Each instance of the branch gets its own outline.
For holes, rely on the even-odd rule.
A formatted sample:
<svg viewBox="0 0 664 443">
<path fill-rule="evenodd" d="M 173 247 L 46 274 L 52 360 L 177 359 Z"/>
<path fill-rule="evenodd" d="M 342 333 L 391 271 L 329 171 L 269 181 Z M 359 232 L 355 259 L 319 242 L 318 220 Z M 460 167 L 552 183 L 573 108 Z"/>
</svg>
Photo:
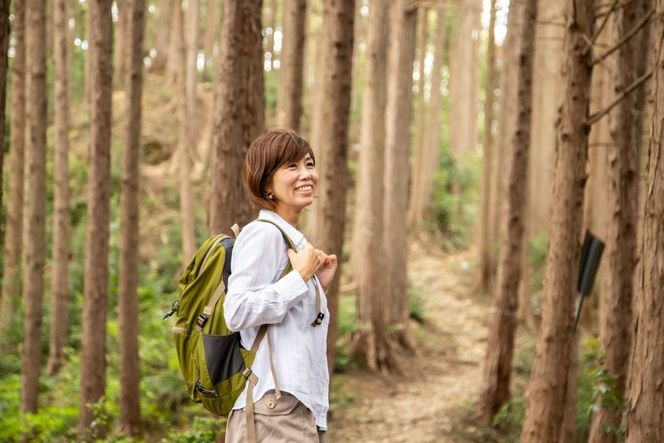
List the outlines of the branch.
<svg viewBox="0 0 664 443">
<path fill-rule="evenodd" d="M 597 29 L 597 30 L 593 36 L 592 41 L 593 45 L 595 43 L 602 32 L 604 28 L 607 24 L 610 17 L 612 13 L 616 10 L 619 3 L 619 0 L 614 0 L 614 1 L 610 8 L 607 12 L 605 16 L 603 21 Z"/>
<path fill-rule="evenodd" d="M 603 109 L 589 116 L 588 121 L 588 125 L 592 125 L 598 121 L 604 116 L 610 112 L 613 108 L 623 100 L 632 92 L 644 83 L 649 79 L 650 79 L 653 73 L 652 70 L 650 70 L 637 79 L 623 91 L 624 92 L 613 101 L 613 102 Z"/>
<path fill-rule="evenodd" d="M 593 66 L 598 63 L 605 59 L 622 46 L 642 28 L 646 25 L 654 13 L 654 8 L 645 14 L 641 21 L 631 30 L 627 33 L 610 49 L 605 52 L 600 56 L 593 60 L 591 63 Z"/>
</svg>

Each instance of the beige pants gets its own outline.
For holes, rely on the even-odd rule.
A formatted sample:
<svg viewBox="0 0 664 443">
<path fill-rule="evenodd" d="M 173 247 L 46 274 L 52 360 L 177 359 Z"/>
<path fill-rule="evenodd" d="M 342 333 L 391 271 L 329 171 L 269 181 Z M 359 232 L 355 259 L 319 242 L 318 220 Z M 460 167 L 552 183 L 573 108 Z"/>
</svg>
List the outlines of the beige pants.
<svg viewBox="0 0 664 443">
<path fill-rule="evenodd" d="M 326 432 L 318 432 L 312 412 L 308 409 L 293 395 L 283 392 L 279 401 L 275 401 L 274 391 L 268 391 L 262 398 L 254 403 L 254 419 L 257 443 L 272 443 L 291 442 L 314 443 L 327 443 Z M 247 441 L 246 426 L 246 414 L 243 408 L 242 410 L 232 410 L 228 418 L 225 438 L 226 443 L 243 443 Z"/>
</svg>

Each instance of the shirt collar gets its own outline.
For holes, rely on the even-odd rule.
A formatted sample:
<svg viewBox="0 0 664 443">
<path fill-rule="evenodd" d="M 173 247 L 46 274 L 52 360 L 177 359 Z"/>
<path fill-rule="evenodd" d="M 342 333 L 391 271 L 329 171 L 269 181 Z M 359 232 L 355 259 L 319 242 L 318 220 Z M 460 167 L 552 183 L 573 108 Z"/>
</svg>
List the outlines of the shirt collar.
<svg viewBox="0 0 664 443">
<path fill-rule="evenodd" d="M 281 228 L 294 243 L 299 249 L 303 247 L 305 238 L 303 234 L 275 212 L 270 210 L 264 209 L 259 210 L 259 215 L 258 219 L 262 219 L 274 222 L 276 224 Z"/>
</svg>

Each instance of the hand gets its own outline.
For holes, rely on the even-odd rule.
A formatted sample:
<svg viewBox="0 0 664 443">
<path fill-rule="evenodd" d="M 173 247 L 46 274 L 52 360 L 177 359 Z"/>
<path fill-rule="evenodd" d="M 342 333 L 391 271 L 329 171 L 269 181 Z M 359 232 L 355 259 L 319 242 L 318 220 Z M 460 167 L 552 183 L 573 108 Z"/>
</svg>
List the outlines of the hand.
<svg viewBox="0 0 664 443">
<path fill-rule="evenodd" d="M 298 253 L 291 249 L 287 251 L 288 256 L 294 270 L 299 272 L 305 282 L 307 281 L 316 273 L 323 263 L 326 256 L 322 251 L 315 249 L 311 244 L 307 243 Z"/>
<path fill-rule="evenodd" d="M 321 267 L 318 269 L 317 275 L 319 279 L 324 291 L 326 292 L 332 282 L 338 266 L 338 261 L 336 255 L 332 254 L 333 255 L 326 255 Z"/>
</svg>

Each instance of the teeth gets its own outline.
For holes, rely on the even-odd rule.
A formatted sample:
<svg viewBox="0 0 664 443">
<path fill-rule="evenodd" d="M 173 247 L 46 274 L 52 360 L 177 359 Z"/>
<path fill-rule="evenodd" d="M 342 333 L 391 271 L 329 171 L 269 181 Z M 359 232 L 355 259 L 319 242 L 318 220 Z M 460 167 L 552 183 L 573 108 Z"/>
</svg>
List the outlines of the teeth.
<svg viewBox="0 0 664 443">
<path fill-rule="evenodd" d="M 302 186 L 295 188 L 297 190 L 311 190 L 312 188 L 312 186 L 310 185 L 306 185 Z"/>
</svg>

